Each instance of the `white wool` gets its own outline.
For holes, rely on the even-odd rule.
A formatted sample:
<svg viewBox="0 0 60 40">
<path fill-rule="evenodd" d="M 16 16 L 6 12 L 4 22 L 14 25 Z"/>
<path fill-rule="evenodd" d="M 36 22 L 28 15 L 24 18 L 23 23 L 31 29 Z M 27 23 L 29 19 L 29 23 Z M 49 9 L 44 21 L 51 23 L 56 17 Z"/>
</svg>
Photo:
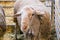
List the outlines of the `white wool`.
<svg viewBox="0 0 60 40">
<path fill-rule="evenodd" d="M 40 3 L 40 0 L 17 0 L 14 6 L 15 7 L 17 8 L 14 8 L 18 11 L 19 11 L 23 8 L 29 6 L 34 8 L 35 10 L 46 11 L 50 13 L 50 9 L 48 8 L 46 8 L 45 3 L 44 5 L 41 1 Z M 41 9 L 43 10 L 40 10 Z"/>
<path fill-rule="evenodd" d="M 4 15 L 3 10 L 3 8 L 0 4 L 0 14 L 3 15 Z"/>
<path fill-rule="evenodd" d="M 33 6 L 36 5 L 34 6 L 41 5 L 45 5 L 41 2 L 39 1 L 41 0 L 17 0 L 14 6 L 15 7 L 17 8 L 15 8 L 17 11 L 22 9 L 24 7 L 28 5 L 30 6 L 33 5 Z"/>
</svg>

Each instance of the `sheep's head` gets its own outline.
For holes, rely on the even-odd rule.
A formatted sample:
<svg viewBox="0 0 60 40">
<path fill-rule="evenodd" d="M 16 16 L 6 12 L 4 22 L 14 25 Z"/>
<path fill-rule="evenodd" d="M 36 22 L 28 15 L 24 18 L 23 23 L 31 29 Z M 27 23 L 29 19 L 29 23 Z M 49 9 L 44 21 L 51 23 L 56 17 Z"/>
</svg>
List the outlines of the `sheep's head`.
<svg viewBox="0 0 60 40">
<path fill-rule="evenodd" d="M 35 10 L 31 10 L 33 9 L 26 7 L 28 8 L 24 8 L 20 11 L 16 13 L 16 15 L 20 15 L 21 17 L 21 31 L 26 32 L 27 32 L 30 27 L 29 26 L 30 23 L 33 15 L 34 15 L 33 12 Z"/>
<path fill-rule="evenodd" d="M 44 14 L 44 12 L 40 13 L 39 11 L 35 11 L 35 10 L 29 7 L 26 7 L 24 8 L 20 11 L 17 12 L 16 15 L 20 15 L 21 17 L 21 31 L 26 32 L 29 30 L 31 21 L 33 16 L 33 14 L 34 16 L 36 12 L 37 15 Z"/>
</svg>

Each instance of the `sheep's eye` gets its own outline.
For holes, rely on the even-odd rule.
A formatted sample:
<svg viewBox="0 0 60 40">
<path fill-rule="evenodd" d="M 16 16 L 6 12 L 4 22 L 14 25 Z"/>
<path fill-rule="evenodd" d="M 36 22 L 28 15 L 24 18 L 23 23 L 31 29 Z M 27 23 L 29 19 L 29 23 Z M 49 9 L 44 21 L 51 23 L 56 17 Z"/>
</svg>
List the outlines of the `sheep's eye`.
<svg viewBox="0 0 60 40">
<path fill-rule="evenodd" d="M 34 16 L 34 14 L 31 15 Z"/>
</svg>

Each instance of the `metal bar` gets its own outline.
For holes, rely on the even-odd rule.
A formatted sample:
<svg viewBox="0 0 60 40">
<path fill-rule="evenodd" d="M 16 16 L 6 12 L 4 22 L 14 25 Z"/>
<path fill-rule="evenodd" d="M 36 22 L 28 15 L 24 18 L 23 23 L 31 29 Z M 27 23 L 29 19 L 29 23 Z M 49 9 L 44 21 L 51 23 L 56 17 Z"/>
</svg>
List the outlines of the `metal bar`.
<svg viewBox="0 0 60 40">
<path fill-rule="evenodd" d="M 51 10 L 51 18 L 52 26 L 55 26 L 55 15 L 54 17 L 55 14 L 55 10 L 54 12 L 55 8 L 55 5 L 54 7 L 55 3 L 55 0 L 52 0 L 51 5 L 52 3 Z"/>
<path fill-rule="evenodd" d="M 60 35 L 59 33 L 59 26 L 58 25 L 59 25 L 57 20 L 59 20 L 59 19 L 57 19 L 57 17 L 55 16 L 55 0 L 52 0 L 52 7 L 51 8 L 52 10 L 51 10 L 52 15 L 51 15 L 51 20 L 53 25 L 52 26 L 54 26 L 55 30 L 56 30 L 56 34 L 57 34 L 57 40 L 60 40 L 60 36 L 59 36 Z M 57 21 L 56 23 L 55 21 Z M 55 27 L 56 24 L 56 27 Z M 57 15 L 57 16 L 59 16 Z M 56 18 L 56 19 L 55 18 Z M 57 19 L 57 20 L 56 20 Z"/>
</svg>

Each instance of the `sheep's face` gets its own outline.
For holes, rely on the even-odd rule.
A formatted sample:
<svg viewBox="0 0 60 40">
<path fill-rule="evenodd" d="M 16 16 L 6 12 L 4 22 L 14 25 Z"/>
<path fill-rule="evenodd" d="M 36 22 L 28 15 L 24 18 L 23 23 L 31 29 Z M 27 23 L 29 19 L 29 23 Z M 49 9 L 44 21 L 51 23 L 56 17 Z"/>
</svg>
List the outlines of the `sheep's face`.
<svg viewBox="0 0 60 40">
<path fill-rule="evenodd" d="M 24 9 L 20 12 L 21 14 L 21 31 L 26 32 L 27 32 L 30 27 L 29 25 L 30 25 L 33 15 L 33 10 L 30 8 L 26 8 Z"/>
</svg>

